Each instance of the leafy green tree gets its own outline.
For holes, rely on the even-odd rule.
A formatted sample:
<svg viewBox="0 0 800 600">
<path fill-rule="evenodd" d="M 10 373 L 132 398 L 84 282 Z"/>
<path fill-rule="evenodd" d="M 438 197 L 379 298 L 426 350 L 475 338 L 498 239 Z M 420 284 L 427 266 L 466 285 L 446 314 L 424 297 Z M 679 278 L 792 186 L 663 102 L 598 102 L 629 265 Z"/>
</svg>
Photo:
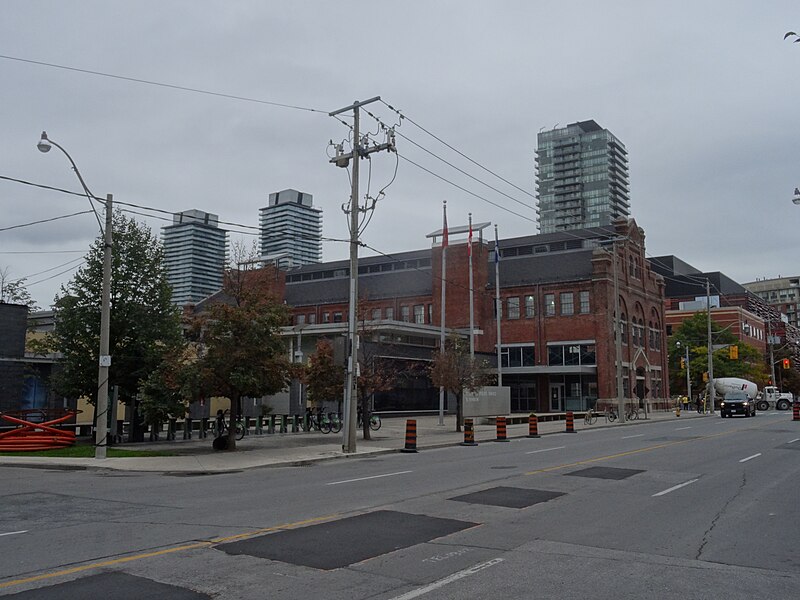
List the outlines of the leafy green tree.
<svg viewBox="0 0 800 600">
<path fill-rule="evenodd" d="M 140 381 L 145 380 L 161 362 L 163 356 L 180 345 L 182 337 L 178 310 L 171 302 L 171 290 L 167 282 L 161 244 L 148 227 L 117 212 L 113 216 L 114 241 L 113 246 L 109 348 L 112 362 L 109 372 L 109 386 L 118 386 L 120 399 L 128 403 L 137 393 Z M 48 341 L 51 350 L 62 354 L 60 366 L 52 380 L 53 387 L 59 394 L 74 398 L 85 396 L 94 404 L 97 391 L 101 296 L 103 273 L 103 240 L 99 239 L 91 246 L 84 265 L 61 290 L 55 301 L 55 328 Z"/>
<path fill-rule="evenodd" d="M 429 369 L 431 381 L 435 387 L 442 387 L 455 395 L 457 402 L 456 431 L 460 432 L 463 424 L 463 393 L 465 389 L 475 392 L 485 385 L 489 385 L 491 378 L 487 371 L 488 363 L 470 357 L 468 342 L 460 337 L 452 336 L 446 340 L 444 352 L 434 352 L 432 362 Z"/>
<path fill-rule="evenodd" d="M 235 269 L 226 273 L 222 294 L 192 318 L 189 334 L 197 348 L 198 358 L 191 366 L 193 373 L 186 379 L 193 382 L 192 396 L 225 396 L 231 401 L 230 422 L 235 423 L 239 415 L 242 397 L 259 397 L 279 392 L 287 387 L 296 370 L 290 362 L 285 344 L 280 336 L 280 328 L 289 322 L 288 311 L 281 301 L 271 294 L 270 281 L 275 275 L 269 268 L 251 271 Z M 236 449 L 235 428 L 230 427 L 227 450 Z"/>
<path fill-rule="evenodd" d="M 31 311 L 39 310 L 39 308 L 33 299 L 25 286 L 26 278 L 12 279 L 9 273 L 9 267 L 0 269 L 0 303 L 19 304 L 28 306 Z"/>
<path fill-rule="evenodd" d="M 681 369 L 682 357 L 685 363 L 686 352 L 685 348 L 689 348 L 689 368 L 693 392 L 700 392 L 706 384 L 703 380 L 703 374 L 708 371 L 707 312 L 698 312 L 682 322 L 669 339 L 668 346 L 671 390 L 686 390 L 686 365 Z M 726 377 L 738 377 L 751 380 L 761 386 L 766 383 L 766 372 L 764 368 L 763 357 L 757 349 L 740 341 L 734 333 L 719 327 L 712 319 L 712 346 L 724 346 L 713 353 L 715 378 Z M 731 358 L 731 346 L 737 346 L 738 358 Z"/>
</svg>

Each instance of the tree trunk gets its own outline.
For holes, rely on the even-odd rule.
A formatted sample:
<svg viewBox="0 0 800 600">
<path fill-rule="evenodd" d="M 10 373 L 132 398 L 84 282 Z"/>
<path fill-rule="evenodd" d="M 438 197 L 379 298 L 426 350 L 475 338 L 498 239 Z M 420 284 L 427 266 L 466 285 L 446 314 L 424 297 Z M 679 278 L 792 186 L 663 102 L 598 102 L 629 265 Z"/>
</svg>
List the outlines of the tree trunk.
<svg viewBox="0 0 800 600">
<path fill-rule="evenodd" d="M 227 451 L 236 451 L 236 424 L 238 420 L 241 396 L 240 394 L 236 394 L 235 398 L 231 398 L 231 403 L 227 436 L 228 438 Z"/>
<path fill-rule="evenodd" d="M 366 441 L 371 440 L 370 425 L 371 412 L 369 410 L 369 403 L 368 398 L 362 396 L 361 402 L 362 406 L 361 407 L 362 423 L 363 439 Z"/>
</svg>

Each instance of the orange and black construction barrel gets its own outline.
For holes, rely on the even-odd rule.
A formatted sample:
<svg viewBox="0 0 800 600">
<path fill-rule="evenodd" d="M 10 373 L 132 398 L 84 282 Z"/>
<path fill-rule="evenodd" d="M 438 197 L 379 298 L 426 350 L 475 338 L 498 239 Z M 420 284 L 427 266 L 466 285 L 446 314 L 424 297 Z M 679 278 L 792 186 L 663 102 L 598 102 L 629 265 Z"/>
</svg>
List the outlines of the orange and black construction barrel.
<svg viewBox="0 0 800 600">
<path fill-rule="evenodd" d="M 529 433 L 527 437 L 532 438 L 537 438 L 541 436 L 538 433 L 538 418 L 536 414 L 531 413 L 529 417 Z"/>
<path fill-rule="evenodd" d="M 568 411 L 566 414 L 566 433 L 575 433 L 574 424 L 574 416 L 572 411 Z"/>
<path fill-rule="evenodd" d="M 463 446 L 475 446 L 479 445 L 475 442 L 474 435 L 474 424 L 473 419 L 464 419 L 464 441 L 460 444 Z"/>
<path fill-rule="evenodd" d="M 417 453 L 417 440 L 416 419 L 409 419 L 406 423 L 405 447 L 400 451 L 408 453 Z"/>
<path fill-rule="evenodd" d="M 800 402 L 794 400 L 793 405 L 793 416 L 792 420 L 795 421 L 800 421 Z"/>
<path fill-rule="evenodd" d="M 502 442 L 508 442 L 507 433 L 507 428 L 506 417 L 496 417 L 496 424 L 497 436 L 495 441 Z"/>
</svg>

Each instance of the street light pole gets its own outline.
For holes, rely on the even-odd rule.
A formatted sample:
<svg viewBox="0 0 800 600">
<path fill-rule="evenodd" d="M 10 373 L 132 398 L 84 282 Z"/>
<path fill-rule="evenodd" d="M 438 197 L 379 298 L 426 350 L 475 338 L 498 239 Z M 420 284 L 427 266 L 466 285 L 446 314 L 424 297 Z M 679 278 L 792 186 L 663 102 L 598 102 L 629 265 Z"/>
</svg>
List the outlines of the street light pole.
<svg viewBox="0 0 800 600">
<path fill-rule="evenodd" d="M 110 299 L 113 235 L 112 229 L 113 205 L 113 196 L 109 193 L 104 201 L 105 209 L 105 227 L 100 226 L 104 236 L 103 261 L 103 275 L 101 299 L 100 339 L 98 381 L 98 391 L 96 400 L 95 419 L 96 423 L 95 454 L 95 459 L 105 459 L 107 455 L 108 429 L 107 416 L 109 408 L 109 368 L 111 364 L 111 358 L 109 354 L 110 326 Z M 90 191 L 71 156 L 63 147 L 48 138 L 46 132 L 42 132 L 40 140 L 36 147 L 45 154 L 55 145 L 69 160 L 89 201 L 100 200 Z"/>
</svg>

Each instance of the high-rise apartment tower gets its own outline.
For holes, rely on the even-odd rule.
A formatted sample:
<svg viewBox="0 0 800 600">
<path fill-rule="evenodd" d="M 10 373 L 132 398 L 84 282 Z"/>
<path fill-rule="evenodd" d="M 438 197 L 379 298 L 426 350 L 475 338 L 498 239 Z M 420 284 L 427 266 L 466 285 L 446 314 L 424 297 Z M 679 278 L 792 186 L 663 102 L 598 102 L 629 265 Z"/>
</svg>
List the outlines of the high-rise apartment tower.
<svg viewBox="0 0 800 600">
<path fill-rule="evenodd" d="M 537 210 L 540 233 L 551 233 L 566 230 L 608 226 L 617 218 L 629 218 L 630 209 L 627 152 L 624 145 L 608 130 L 604 129 L 593 120 L 570 124 L 565 127 L 539 133 L 536 155 L 537 189 Z"/>
<path fill-rule="evenodd" d="M 172 302 L 180 306 L 196 303 L 221 289 L 226 259 L 227 241 L 227 231 L 218 227 L 218 216 L 198 210 L 190 210 L 173 214 L 173 224 L 162 228 L 162 238 L 164 246 L 164 258 L 168 281 L 172 287 Z"/>
<path fill-rule="evenodd" d="M 322 210 L 313 207 L 313 195 L 291 189 L 269 194 L 269 206 L 260 209 L 260 245 L 262 257 L 276 257 L 276 262 L 283 268 L 321 262 Z"/>
</svg>

